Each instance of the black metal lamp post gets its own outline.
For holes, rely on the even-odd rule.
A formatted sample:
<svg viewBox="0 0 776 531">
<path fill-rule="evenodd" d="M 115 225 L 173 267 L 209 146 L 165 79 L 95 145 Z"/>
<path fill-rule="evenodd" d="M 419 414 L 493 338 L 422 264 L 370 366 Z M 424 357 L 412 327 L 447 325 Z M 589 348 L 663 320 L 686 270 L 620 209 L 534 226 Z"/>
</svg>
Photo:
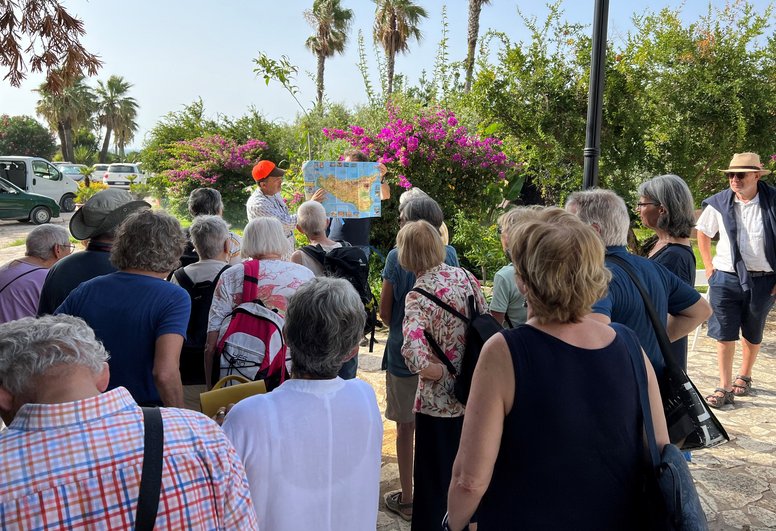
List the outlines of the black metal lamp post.
<svg viewBox="0 0 776 531">
<path fill-rule="evenodd" d="M 598 185 L 598 163 L 600 155 L 600 143 L 606 57 L 608 12 L 609 0 L 596 0 L 593 27 L 589 95 L 584 156 L 583 188 L 588 189 Z"/>
</svg>

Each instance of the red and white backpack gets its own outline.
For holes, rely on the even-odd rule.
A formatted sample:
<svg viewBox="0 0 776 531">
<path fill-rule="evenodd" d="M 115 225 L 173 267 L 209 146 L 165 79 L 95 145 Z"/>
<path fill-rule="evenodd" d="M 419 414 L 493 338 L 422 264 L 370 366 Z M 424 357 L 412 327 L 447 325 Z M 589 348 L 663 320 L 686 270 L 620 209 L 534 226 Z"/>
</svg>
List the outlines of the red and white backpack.
<svg viewBox="0 0 776 531">
<path fill-rule="evenodd" d="M 238 305 L 225 320 L 220 329 L 216 353 L 220 362 L 220 378 L 230 375 L 240 375 L 252 380 L 264 380 L 269 391 L 287 379 L 290 371 L 290 356 L 282 334 L 284 319 L 274 310 L 268 309 L 258 298 L 258 282 L 259 260 L 251 260 L 243 263 L 244 269 L 242 304 Z"/>
</svg>

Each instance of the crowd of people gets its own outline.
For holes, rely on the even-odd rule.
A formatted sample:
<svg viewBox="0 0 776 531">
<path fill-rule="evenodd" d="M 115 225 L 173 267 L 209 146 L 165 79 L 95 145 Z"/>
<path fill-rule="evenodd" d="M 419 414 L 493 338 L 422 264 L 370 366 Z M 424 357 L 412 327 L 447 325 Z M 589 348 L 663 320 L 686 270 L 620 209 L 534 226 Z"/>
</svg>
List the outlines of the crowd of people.
<svg viewBox="0 0 776 531">
<path fill-rule="evenodd" d="M 246 205 L 250 221 L 239 238 L 224 221 L 220 193 L 207 187 L 193 191 L 188 204 L 193 221 L 185 232 L 176 218 L 118 189 L 101 190 L 74 214 L 69 229 L 47 224 L 28 233 L 25 256 L 0 267 L 0 413 L 7 427 L 0 435 L 0 528 L 132 527 L 147 520 L 148 497 L 159 529 L 374 529 L 377 520 L 383 425 L 374 389 L 356 376 L 357 358 L 367 316 L 361 296 L 348 279 L 330 277 L 310 254 L 292 246 L 296 229 L 323 252 L 370 243 L 342 241 L 342 230 L 363 231 L 326 217 L 321 190 L 291 215 L 279 194 L 284 171 L 263 160 L 251 172 L 258 186 Z M 662 175 L 642 183 L 634 209 L 657 239 L 645 258 L 626 251 L 630 217 L 625 200 L 607 189 L 571 193 L 564 207 L 511 207 L 497 221 L 507 265 L 496 273 L 489 303 L 477 278 L 460 266 L 438 203 L 417 188 L 400 199 L 395 248 L 388 253 L 382 273 L 379 316 L 389 329 L 381 366 L 386 372 L 386 419 L 395 422 L 399 488 L 382 496 L 385 508 L 411 523 L 412 529 L 640 529 L 650 508 L 644 493 L 643 420 L 630 352 L 642 352 L 657 447 L 670 442 L 658 384 L 666 365 L 643 299 L 628 270 L 644 285 L 672 343 L 671 354 L 683 368 L 688 364 L 686 336 L 707 319 L 709 336 L 717 341 L 721 384 L 706 400 L 717 409 L 749 394 L 766 318 L 776 298 L 776 189 L 759 180 L 766 174 L 754 153 L 740 153 L 723 170 L 730 187 L 706 200 L 696 223 L 691 193 L 680 176 Z M 268 393 L 249 397 L 209 419 L 199 412 L 199 397 L 239 362 L 223 353 L 232 318 L 248 303 L 259 304 L 282 329 L 278 379 Z M 471 311 L 491 313 L 504 328 L 483 346 L 465 405 L 455 394 L 456 376 L 464 364 Z M 694 227 L 710 288 L 706 298 L 693 289 L 697 267 L 689 238 Z M 740 332 L 744 358 L 735 379 L 731 368 Z M 74 253 L 70 236 L 85 243 L 85 249 Z M 259 359 L 250 376 L 266 377 Z M 158 456 L 151 451 L 154 440 L 163 441 Z M 713 258 L 710 240 L 719 235 Z"/>
</svg>

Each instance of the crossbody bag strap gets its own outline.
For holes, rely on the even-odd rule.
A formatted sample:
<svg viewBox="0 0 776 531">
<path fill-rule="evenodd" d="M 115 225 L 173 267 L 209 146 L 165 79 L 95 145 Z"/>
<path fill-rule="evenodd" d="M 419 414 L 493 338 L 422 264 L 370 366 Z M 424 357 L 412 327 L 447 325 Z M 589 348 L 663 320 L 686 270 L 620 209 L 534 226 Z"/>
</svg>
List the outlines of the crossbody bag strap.
<svg viewBox="0 0 776 531">
<path fill-rule="evenodd" d="M 615 263 L 626 272 L 640 293 L 646 310 L 652 324 L 660 350 L 667 365 L 671 365 L 672 369 L 679 367 L 672 354 L 670 345 L 671 343 L 666 331 L 665 327 L 662 322 L 658 317 L 650 297 L 640 280 L 630 265 L 623 258 L 610 254 L 606 254 L 606 260 Z"/>
<path fill-rule="evenodd" d="M 135 523 L 135 531 L 153 530 L 157 515 L 161 490 L 164 431 L 160 408 L 154 408 L 142 407 L 144 422 L 144 449 L 142 469 Z"/>
<path fill-rule="evenodd" d="M 431 334 L 426 330 L 424 330 L 424 335 L 431 348 L 433 353 L 439 358 L 453 376 L 457 375 L 457 371 L 451 360 L 447 357 Z M 414 288 L 410 290 L 419 293 L 432 301 L 442 308 L 468 324 L 470 320 L 454 308 L 429 292 L 421 288 Z"/>
<path fill-rule="evenodd" d="M 19 275 L 11 280 L 4 286 L 0 289 L 0 293 L 1 293 L 9 286 L 20 278 L 35 271 L 43 269 L 45 269 L 41 267 L 37 267 L 37 268 L 32 269 L 25 272 Z"/>
<path fill-rule="evenodd" d="M 243 262 L 244 272 L 243 283 L 242 302 L 250 302 L 255 300 L 258 296 L 258 286 L 259 264 L 259 260 L 254 259 Z"/>
</svg>

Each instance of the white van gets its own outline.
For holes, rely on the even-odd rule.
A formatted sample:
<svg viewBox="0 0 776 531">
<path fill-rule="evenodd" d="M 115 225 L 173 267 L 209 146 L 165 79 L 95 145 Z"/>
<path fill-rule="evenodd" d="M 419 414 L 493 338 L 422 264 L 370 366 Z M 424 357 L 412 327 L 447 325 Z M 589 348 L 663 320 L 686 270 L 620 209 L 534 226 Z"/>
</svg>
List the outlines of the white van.
<svg viewBox="0 0 776 531">
<path fill-rule="evenodd" d="M 71 212 L 75 210 L 75 198 L 78 188 L 77 183 L 71 178 L 64 174 L 47 160 L 37 157 L 11 156 L 0 156 L 0 176 L 6 179 L 24 191 L 49 197 L 58 203 L 63 212 Z"/>
</svg>

